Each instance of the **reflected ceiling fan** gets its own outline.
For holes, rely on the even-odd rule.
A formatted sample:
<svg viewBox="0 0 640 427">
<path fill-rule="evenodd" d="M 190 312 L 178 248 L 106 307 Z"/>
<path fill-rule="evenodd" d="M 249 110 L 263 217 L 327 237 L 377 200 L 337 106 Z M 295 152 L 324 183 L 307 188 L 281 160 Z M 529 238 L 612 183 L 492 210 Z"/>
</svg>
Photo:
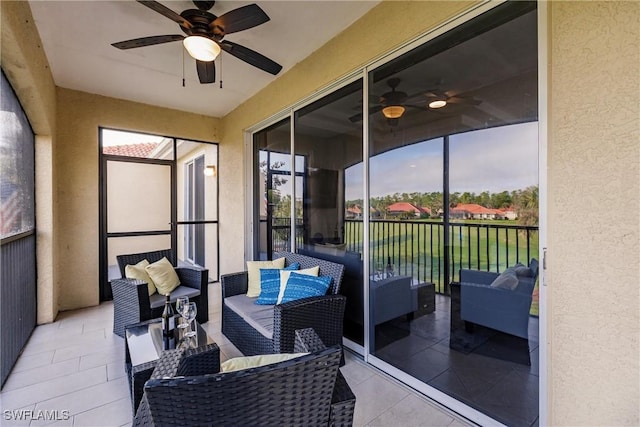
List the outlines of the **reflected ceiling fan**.
<svg viewBox="0 0 640 427">
<path fill-rule="evenodd" d="M 198 9 L 186 9 L 179 14 L 156 1 L 148 1 L 136 0 L 141 4 L 170 19 L 178 24 L 185 35 L 180 34 L 151 36 L 118 42 L 111 45 L 117 48 L 125 50 L 177 41 L 182 41 L 186 50 L 196 61 L 196 66 L 200 84 L 213 83 L 216 79 L 214 60 L 222 50 L 255 67 L 274 75 L 278 74 L 283 67 L 260 53 L 243 46 L 224 39 L 225 35 L 249 29 L 262 24 L 270 20 L 267 14 L 256 4 L 247 5 L 230 11 L 220 16 L 214 15 L 208 11 L 214 6 L 215 1 L 192 1 Z"/>
<path fill-rule="evenodd" d="M 407 107 L 413 107 L 421 109 L 425 109 L 417 105 L 412 105 L 405 103 L 409 98 L 408 94 L 402 91 L 396 90 L 401 81 L 399 78 L 392 78 L 386 81 L 391 90 L 379 96 L 373 95 L 370 96 L 370 104 L 376 104 L 370 106 L 369 113 L 372 114 L 382 111 L 383 115 L 390 120 L 397 120 L 403 115 Z M 362 113 L 350 116 L 349 120 L 354 123 L 362 120 Z"/>
<path fill-rule="evenodd" d="M 474 98 L 464 97 L 455 95 L 449 91 L 445 92 L 437 89 L 428 90 L 428 91 L 409 96 L 406 92 L 400 91 L 396 89 L 401 81 L 399 78 L 392 78 L 386 81 L 391 90 L 380 96 L 372 96 L 370 103 L 375 104 L 368 109 L 371 114 L 382 111 L 383 116 L 387 118 L 390 124 L 395 125 L 402 116 L 408 107 L 425 111 L 437 110 L 449 104 L 461 104 L 478 105 L 482 102 Z M 362 120 L 362 112 L 348 118 L 352 122 L 357 122 Z"/>
<path fill-rule="evenodd" d="M 428 102 L 427 106 L 431 109 L 437 109 L 442 108 L 449 104 L 455 104 L 478 105 L 483 101 L 481 101 L 472 97 L 466 97 L 457 95 L 450 91 L 444 91 L 437 89 L 433 89 L 428 91 L 424 94 L 427 98 Z"/>
</svg>

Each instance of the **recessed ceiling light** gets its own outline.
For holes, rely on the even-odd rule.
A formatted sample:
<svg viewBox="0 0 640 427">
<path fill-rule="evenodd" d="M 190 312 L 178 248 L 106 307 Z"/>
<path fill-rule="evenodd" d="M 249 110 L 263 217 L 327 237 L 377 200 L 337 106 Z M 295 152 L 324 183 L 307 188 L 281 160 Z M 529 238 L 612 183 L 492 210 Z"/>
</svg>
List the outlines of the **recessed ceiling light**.
<svg viewBox="0 0 640 427">
<path fill-rule="evenodd" d="M 435 100 L 431 102 L 428 105 L 430 108 L 435 109 L 441 108 L 447 105 L 447 102 L 444 100 Z"/>
</svg>

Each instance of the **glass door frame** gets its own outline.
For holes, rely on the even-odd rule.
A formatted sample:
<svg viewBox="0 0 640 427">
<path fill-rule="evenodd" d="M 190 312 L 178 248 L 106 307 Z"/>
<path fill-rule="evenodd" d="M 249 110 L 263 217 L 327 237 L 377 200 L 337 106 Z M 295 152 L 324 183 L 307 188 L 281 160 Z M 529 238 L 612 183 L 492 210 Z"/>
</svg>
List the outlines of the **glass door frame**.
<svg viewBox="0 0 640 427">
<path fill-rule="evenodd" d="M 172 253 L 174 259 L 170 260 L 175 265 L 177 258 L 176 250 L 177 246 L 177 191 L 176 160 L 169 160 L 137 158 L 103 154 L 100 148 L 99 173 L 100 178 L 99 199 L 100 208 L 99 231 L 99 298 L 100 302 L 111 300 L 112 295 L 109 283 L 107 258 L 108 254 L 108 242 L 109 238 L 170 235 Z M 107 165 L 109 161 L 170 166 L 170 204 L 171 208 L 169 228 L 164 230 L 120 232 L 108 232 L 107 217 L 108 213 L 107 186 Z M 100 127 L 99 131 L 100 147 L 102 146 L 102 129 L 107 129 Z M 176 149 L 176 141 L 174 138 L 173 143 L 174 154 Z"/>
<path fill-rule="evenodd" d="M 216 276 L 212 278 L 210 269 L 210 281 L 218 281 L 220 274 L 220 249 L 219 224 L 220 199 L 219 182 L 219 144 L 215 142 L 187 139 L 179 137 L 162 135 L 139 131 L 124 130 L 108 127 L 98 126 L 99 148 L 99 275 L 99 302 L 113 299 L 109 283 L 109 268 L 107 260 L 108 252 L 108 239 L 115 237 L 131 237 L 169 235 L 173 257 L 170 261 L 175 265 L 178 260 L 178 226 L 201 225 L 213 224 L 217 227 L 216 232 Z M 171 207 L 170 220 L 168 224 L 168 229 L 162 230 L 114 233 L 108 233 L 107 224 L 107 161 L 111 161 L 170 166 L 170 203 Z M 217 145 L 217 155 L 215 167 L 216 191 L 216 220 L 178 221 L 178 180 L 177 176 L 178 164 L 177 156 L 179 141 L 185 141 L 202 144 Z M 111 130 L 144 134 L 155 136 L 162 136 L 172 140 L 173 160 L 168 160 L 130 157 L 104 154 L 102 150 L 103 145 L 102 139 L 103 130 Z"/>
<path fill-rule="evenodd" d="M 363 141 L 363 179 L 364 191 L 362 212 L 370 212 L 369 149 L 371 135 L 369 129 L 369 72 L 423 44 L 500 5 L 503 1 L 477 3 L 439 26 L 430 30 L 383 56 L 377 58 L 359 69 L 284 110 L 247 129 L 244 136 L 246 192 L 245 205 L 246 212 L 253 212 L 253 205 L 255 198 L 253 151 L 253 135 L 281 120 L 289 118 L 291 125 L 291 156 L 294 163 L 294 115 L 297 110 L 358 79 L 363 78 L 363 119 L 362 123 Z M 544 2 L 537 2 L 538 36 L 538 112 L 539 144 L 538 157 L 539 213 L 539 251 L 541 258 L 540 283 L 540 318 L 539 405 L 539 421 L 541 425 L 546 425 L 548 417 L 548 395 L 546 391 L 548 382 L 548 349 L 546 344 L 547 316 L 546 308 L 547 300 L 545 269 L 545 259 L 547 236 L 546 224 L 547 202 L 547 150 L 548 108 L 546 91 L 548 90 L 547 68 L 548 48 L 548 5 Z M 364 347 L 344 338 L 345 346 L 361 354 L 366 362 L 380 369 L 420 392 L 481 425 L 500 425 L 496 420 L 468 406 L 454 398 L 426 384 L 371 354 L 369 334 L 369 315 L 365 315 L 365 343 Z M 369 277 L 369 238 L 370 226 L 369 215 L 363 215 L 363 277 Z M 245 240 L 245 254 L 254 254 L 255 239 L 249 238 Z M 245 223 L 245 235 L 254 236 L 254 215 L 250 215 L 252 220 Z M 369 287 L 364 285 L 364 312 L 369 314 Z M 292 236 L 292 248 L 296 247 Z M 295 214 L 292 207 L 292 219 Z"/>
</svg>

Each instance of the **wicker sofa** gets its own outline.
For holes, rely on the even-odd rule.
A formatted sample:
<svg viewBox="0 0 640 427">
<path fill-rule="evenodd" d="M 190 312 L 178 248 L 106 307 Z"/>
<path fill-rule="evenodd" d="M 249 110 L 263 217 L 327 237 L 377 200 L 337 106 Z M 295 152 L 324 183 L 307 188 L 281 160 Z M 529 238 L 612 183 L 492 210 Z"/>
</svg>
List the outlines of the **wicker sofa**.
<svg viewBox="0 0 640 427">
<path fill-rule="evenodd" d="M 273 254 L 274 259 L 285 257 L 285 266 L 298 261 L 301 269 L 319 266 L 319 274 L 334 278 L 325 296 L 306 298 L 272 306 L 258 306 L 254 304 L 255 298 L 246 297 L 248 285 L 248 272 L 242 272 L 223 275 L 220 280 L 222 292 L 222 333 L 245 355 L 281 353 L 289 353 L 293 351 L 295 338 L 295 330 L 312 327 L 326 346 L 342 345 L 343 319 L 346 301 L 346 297 L 339 294 L 340 287 L 344 271 L 343 265 L 303 255 L 287 252 Z M 257 327 L 261 319 L 264 327 Z M 256 321 L 257 316 L 262 317 Z"/>
<path fill-rule="evenodd" d="M 149 297 L 147 284 L 143 281 L 125 278 L 125 265 L 134 265 L 145 259 L 152 263 L 161 260 L 164 256 L 175 265 L 175 261 L 171 249 L 116 256 L 122 278 L 111 281 L 114 305 L 114 319 L 113 332 L 117 335 L 124 337 L 125 325 L 161 317 L 164 305 L 165 297 L 156 293 Z M 191 267 L 174 267 L 181 283 L 171 294 L 171 300 L 175 301 L 177 296 L 184 295 L 189 297 L 191 301 L 195 302 L 198 310 L 196 320 L 201 324 L 208 321 L 208 270 Z"/>
<path fill-rule="evenodd" d="M 341 352 L 339 346 L 326 347 L 312 329 L 297 330 L 294 351 L 309 354 L 282 362 L 238 371 L 219 373 L 219 364 L 212 365 L 210 353 L 219 351 L 218 346 L 206 349 L 207 357 L 194 360 L 196 367 L 191 367 L 182 350 L 170 350 L 163 353 L 150 379 L 144 387 L 144 395 L 133 422 L 133 426 L 246 426 L 262 425 L 339 426 L 352 426 L 356 398 L 338 368 Z M 207 366 L 201 364 L 204 359 Z"/>
</svg>

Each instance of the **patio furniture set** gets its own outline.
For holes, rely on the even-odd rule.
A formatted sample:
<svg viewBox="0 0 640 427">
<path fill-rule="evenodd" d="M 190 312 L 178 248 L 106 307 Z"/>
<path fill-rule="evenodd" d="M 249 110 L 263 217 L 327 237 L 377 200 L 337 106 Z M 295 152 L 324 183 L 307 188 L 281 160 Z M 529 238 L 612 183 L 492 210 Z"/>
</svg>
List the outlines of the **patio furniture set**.
<svg viewBox="0 0 640 427">
<path fill-rule="evenodd" d="M 180 279 L 180 286 L 170 293 L 172 302 L 179 295 L 185 295 L 198 304 L 197 335 L 191 342 L 182 342 L 175 348 L 167 348 L 167 341 L 163 340 L 160 319 L 165 296 L 150 295 L 145 281 L 125 277 L 126 266 L 138 264 L 144 260 L 155 262 L 163 258 L 172 259 L 171 250 L 153 252 L 119 256 L 118 262 L 123 278 L 112 281 L 114 300 L 114 333 L 125 338 L 125 367 L 128 377 L 135 425 L 305 425 L 352 426 L 355 396 L 338 368 L 344 361 L 342 349 L 342 325 L 346 298 L 339 293 L 344 269 L 342 265 L 294 253 L 276 253 L 273 258 L 284 257 L 287 267 L 304 269 L 317 268 L 319 281 L 329 283 L 326 294 L 308 297 L 279 304 L 257 305 L 255 297 L 247 297 L 248 272 L 222 275 L 222 332 L 246 356 L 228 361 L 241 365 L 242 369 L 227 371 L 221 362 L 219 349 L 199 324 L 208 321 L 207 269 L 174 268 Z M 266 365 L 256 364 L 256 358 L 269 359 Z"/>
</svg>

